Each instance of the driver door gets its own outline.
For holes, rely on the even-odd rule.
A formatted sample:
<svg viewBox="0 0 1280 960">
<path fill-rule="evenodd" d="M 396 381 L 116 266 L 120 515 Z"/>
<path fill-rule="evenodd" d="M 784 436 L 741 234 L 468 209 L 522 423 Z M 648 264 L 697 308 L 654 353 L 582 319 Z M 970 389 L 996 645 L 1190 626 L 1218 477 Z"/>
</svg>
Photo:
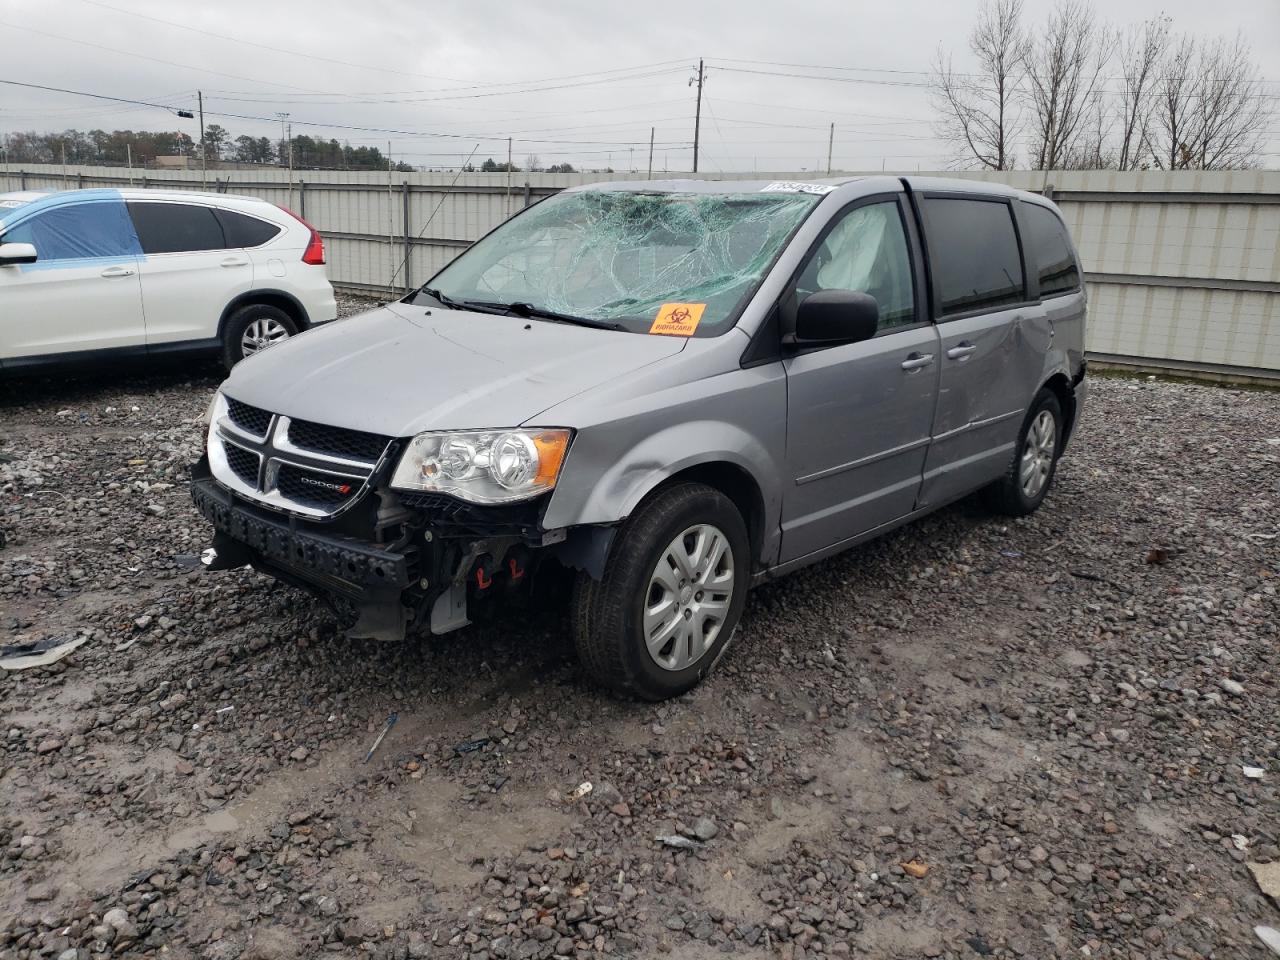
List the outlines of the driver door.
<svg viewBox="0 0 1280 960">
<path fill-rule="evenodd" d="M 877 335 L 866 341 L 800 349 L 784 360 L 788 391 L 787 466 L 791 480 L 782 505 L 782 562 L 819 552 L 909 514 L 916 506 L 929 442 L 938 386 L 938 334 L 925 309 L 918 238 L 902 195 L 889 194 L 860 199 L 833 218 L 782 303 L 785 330 L 803 298 L 820 290 L 845 289 L 869 293 L 877 299 L 880 317 Z"/>
</svg>

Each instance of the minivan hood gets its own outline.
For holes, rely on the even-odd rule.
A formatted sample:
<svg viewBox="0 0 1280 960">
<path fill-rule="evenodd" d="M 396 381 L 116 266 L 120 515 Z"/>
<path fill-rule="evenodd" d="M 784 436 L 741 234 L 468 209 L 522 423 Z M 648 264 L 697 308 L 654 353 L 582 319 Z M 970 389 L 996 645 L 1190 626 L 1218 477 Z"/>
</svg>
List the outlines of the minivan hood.
<svg viewBox="0 0 1280 960">
<path fill-rule="evenodd" d="M 243 402 L 295 418 L 393 436 L 406 436 L 433 429 L 471 429 L 518 426 L 555 404 L 681 351 L 685 339 L 593 329 L 556 322 L 395 304 L 314 329 L 239 363 L 222 387 L 227 394 Z"/>
</svg>

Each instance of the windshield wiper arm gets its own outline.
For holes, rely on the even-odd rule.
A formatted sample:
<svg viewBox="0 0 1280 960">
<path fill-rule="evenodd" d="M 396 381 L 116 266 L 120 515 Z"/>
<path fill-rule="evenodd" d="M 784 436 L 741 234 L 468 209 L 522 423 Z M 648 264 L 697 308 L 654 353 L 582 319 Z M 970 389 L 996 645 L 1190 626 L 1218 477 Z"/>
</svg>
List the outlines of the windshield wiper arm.
<svg viewBox="0 0 1280 960">
<path fill-rule="evenodd" d="M 562 313 L 539 307 L 526 302 L 499 303 L 493 302 L 470 302 L 466 305 L 476 305 L 489 308 L 500 308 L 518 316 L 555 321 L 592 328 L 617 331 L 627 329 L 621 323 Z"/>
<path fill-rule="evenodd" d="M 436 288 L 424 286 L 419 290 L 434 299 L 447 309 L 460 310 L 470 310 L 491 313 L 509 312 L 506 304 L 493 304 L 480 301 L 456 300 L 444 294 Z"/>
</svg>

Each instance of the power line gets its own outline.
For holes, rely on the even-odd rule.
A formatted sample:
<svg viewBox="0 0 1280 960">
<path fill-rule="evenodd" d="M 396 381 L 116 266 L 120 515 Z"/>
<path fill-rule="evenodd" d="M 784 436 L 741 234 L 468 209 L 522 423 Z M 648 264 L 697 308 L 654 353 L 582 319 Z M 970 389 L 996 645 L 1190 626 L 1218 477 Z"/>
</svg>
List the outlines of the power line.
<svg viewBox="0 0 1280 960">
<path fill-rule="evenodd" d="M 413 137 L 491 141 L 506 140 L 507 136 L 415 131 L 318 121 L 291 119 L 292 125 L 348 130 Z M 118 97 L 14 80 L 0 79 L 0 83 L 15 86 L 61 93 L 141 106 L 147 106 L 172 112 L 176 108 L 154 102 Z M 648 141 L 550 140 L 520 138 L 522 143 L 546 143 L 576 145 L 595 145 L 616 147 L 635 146 Z M 211 111 L 205 111 L 207 116 L 253 121 L 276 123 L 278 118 Z M 670 141 L 663 145 L 674 147 L 682 146 L 684 141 Z"/>
</svg>

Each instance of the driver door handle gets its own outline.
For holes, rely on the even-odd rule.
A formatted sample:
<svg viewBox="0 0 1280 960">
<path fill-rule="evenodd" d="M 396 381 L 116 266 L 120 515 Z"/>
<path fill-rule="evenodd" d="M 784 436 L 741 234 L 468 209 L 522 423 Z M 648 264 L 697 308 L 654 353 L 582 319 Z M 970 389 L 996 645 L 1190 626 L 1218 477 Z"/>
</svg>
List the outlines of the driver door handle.
<svg viewBox="0 0 1280 960">
<path fill-rule="evenodd" d="M 976 351 L 977 347 L 970 343 L 963 341 L 955 346 L 947 350 L 947 357 L 951 359 L 960 360 L 966 359 Z"/>
<path fill-rule="evenodd" d="M 908 358 L 901 363 L 902 370 L 913 371 L 927 366 L 933 363 L 934 359 L 933 354 L 928 354 L 912 353 Z"/>
<path fill-rule="evenodd" d="M 231 256 L 223 259 L 219 264 L 223 267 L 229 267 L 246 266 L 249 262 L 247 258 Z"/>
<path fill-rule="evenodd" d="M 121 266 L 113 266 L 105 269 L 101 272 L 101 276 L 105 278 L 115 278 L 132 276 L 135 272 L 133 269 Z"/>
</svg>

